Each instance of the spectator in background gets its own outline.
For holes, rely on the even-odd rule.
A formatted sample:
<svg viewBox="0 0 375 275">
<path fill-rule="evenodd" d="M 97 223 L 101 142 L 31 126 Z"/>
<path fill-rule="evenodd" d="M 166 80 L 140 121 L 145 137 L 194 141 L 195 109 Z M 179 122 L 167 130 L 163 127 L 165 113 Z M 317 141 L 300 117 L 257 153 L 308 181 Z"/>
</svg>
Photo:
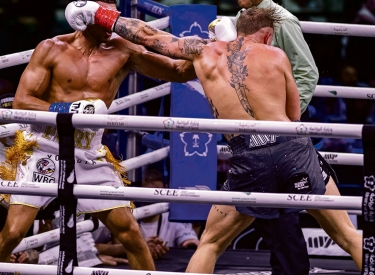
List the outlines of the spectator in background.
<svg viewBox="0 0 375 275">
<path fill-rule="evenodd" d="M 170 247 L 195 248 L 200 244 L 196 233 L 193 229 L 191 223 L 187 223 L 169 222 L 169 212 L 159 214 L 145 218 L 140 221 L 141 230 L 147 242 L 154 260 L 167 253 Z M 153 170 L 146 170 L 143 176 L 142 183 L 142 187 L 149 188 L 164 188 L 162 173 L 157 170 L 151 169 Z"/>
<path fill-rule="evenodd" d="M 341 40 L 342 46 L 342 55 L 345 62 L 354 65 L 361 74 L 367 83 L 375 83 L 375 76 L 373 72 L 372 66 L 375 62 L 375 56 L 374 52 L 375 46 L 375 39 L 372 37 L 344 36 L 343 36 Z M 360 9 L 357 11 L 352 23 L 356 24 L 371 25 L 375 25 L 375 0 L 366 0 Z"/>
<path fill-rule="evenodd" d="M 372 100 L 360 99 L 345 98 L 344 101 L 346 105 L 346 113 L 347 123 L 354 124 L 373 124 L 374 107 L 374 103 Z M 340 80 L 339 85 L 343 86 L 354 87 L 368 87 L 367 83 L 359 82 L 358 71 L 356 67 L 350 65 L 346 65 L 341 69 Z"/>
</svg>

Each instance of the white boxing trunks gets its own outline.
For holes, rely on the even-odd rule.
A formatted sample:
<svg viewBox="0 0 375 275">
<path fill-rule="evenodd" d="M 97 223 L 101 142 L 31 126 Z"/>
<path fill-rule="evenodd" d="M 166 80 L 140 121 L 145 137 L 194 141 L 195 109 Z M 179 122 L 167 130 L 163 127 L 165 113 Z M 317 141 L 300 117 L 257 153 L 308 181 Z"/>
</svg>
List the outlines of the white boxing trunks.
<svg viewBox="0 0 375 275">
<path fill-rule="evenodd" d="M 104 131 L 103 129 L 76 128 L 74 137 L 75 143 L 75 169 L 77 184 L 86 185 L 98 185 L 118 187 L 124 186 L 124 183 L 129 183 L 122 175 L 124 170 L 101 143 L 102 136 Z M 57 183 L 59 172 L 59 148 L 57 128 L 52 126 L 46 126 L 30 125 L 24 132 L 16 134 L 15 146 L 11 147 L 17 152 L 17 146 L 21 148 L 20 144 L 29 142 L 36 141 L 37 146 L 30 146 L 25 150 L 20 152 L 25 156 L 24 160 L 19 160 L 17 164 L 16 180 L 21 182 L 26 181 L 30 182 L 51 183 Z M 77 214 L 98 212 L 121 207 L 132 207 L 131 201 L 109 200 L 87 199 L 78 199 Z M 32 207 L 44 209 L 55 197 L 16 195 L 10 195 L 10 202 L 7 198 L 3 200 L 3 205 L 11 204 L 26 205 Z M 0 195 L 4 198 L 8 197 L 5 195 Z"/>
</svg>

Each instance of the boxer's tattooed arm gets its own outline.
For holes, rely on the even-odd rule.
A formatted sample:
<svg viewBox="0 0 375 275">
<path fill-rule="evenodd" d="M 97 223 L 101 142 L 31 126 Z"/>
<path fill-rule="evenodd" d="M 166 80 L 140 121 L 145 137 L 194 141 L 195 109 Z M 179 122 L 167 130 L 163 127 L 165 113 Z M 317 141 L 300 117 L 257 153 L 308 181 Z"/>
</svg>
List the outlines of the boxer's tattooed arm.
<svg viewBox="0 0 375 275">
<path fill-rule="evenodd" d="M 152 27 L 152 26 L 147 25 L 144 27 L 150 30 L 154 33 L 157 34 L 158 32 L 158 30 L 157 29 Z"/>
<path fill-rule="evenodd" d="M 187 55 L 185 56 L 191 55 L 200 56 L 203 50 L 203 46 L 207 44 L 207 43 L 204 39 L 196 38 L 186 38 L 184 39 L 180 39 L 178 42 L 178 46 L 182 54 Z"/>
<path fill-rule="evenodd" d="M 227 56 L 228 71 L 232 74 L 229 82 L 232 88 L 234 88 L 236 92 L 241 104 L 246 112 L 251 116 L 254 117 L 253 111 L 247 99 L 246 94 L 248 92 L 250 92 L 245 83 L 245 80 L 248 75 L 248 69 L 246 65 L 244 65 L 244 60 L 247 54 L 251 47 L 246 48 L 246 49 L 241 51 L 244 42 L 244 38 L 240 38 L 240 39 L 234 42 L 227 44 L 227 52 L 231 53 Z"/>
<path fill-rule="evenodd" d="M 214 117 L 217 118 L 219 117 L 219 113 L 218 110 L 214 105 L 211 98 L 207 98 L 209 103 Z"/>
<path fill-rule="evenodd" d="M 133 27 L 138 27 L 140 22 L 139 20 L 129 19 L 128 20 L 129 24 L 128 22 L 127 25 Z"/>
<path fill-rule="evenodd" d="M 226 213 L 218 208 L 216 205 L 213 205 L 213 207 L 216 211 L 217 212 L 225 217 L 229 214 L 227 213 Z"/>
<path fill-rule="evenodd" d="M 142 44 L 142 43 L 144 40 L 145 39 L 140 36 L 140 30 L 134 31 L 131 26 L 129 27 L 128 28 L 127 24 L 122 23 L 116 24 L 116 33 L 122 37 L 132 42 Z M 129 25 L 131 24 L 130 22 Z"/>
<path fill-rule="evenodd" d="M 167 45 L 169 45 L 165 42 L 159 40 L 155 40 L 153 43 L 153 48 L 157 50 L 164 50 L 168 48 Z"/>
</svg>

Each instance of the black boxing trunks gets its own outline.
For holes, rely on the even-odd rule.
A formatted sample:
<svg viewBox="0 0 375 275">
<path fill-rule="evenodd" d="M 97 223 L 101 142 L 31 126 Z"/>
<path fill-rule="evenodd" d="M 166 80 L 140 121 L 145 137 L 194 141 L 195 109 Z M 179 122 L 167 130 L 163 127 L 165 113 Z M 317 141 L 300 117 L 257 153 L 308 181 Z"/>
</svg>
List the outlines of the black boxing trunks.
<svg viewBox="0 0 375 275">
<path fill-rule="evenodd" d="M 233 155 L 229 160 L 230 169 L 228 178 L 221 190 L 270 193 L 322 194 L 325 194 L 325 186 L 318 160 L 316 151 L 309 137 L 291 137 L 271 135 L 239 135 L 228 141 L 229 148 L 232 150 Z M 236 206 L 237 211 L 256 218 L 269 219 L 278 218 L 281 213 L 300 212 L 303 209 L 284 209 L 276 208 Z"/>
</svg>

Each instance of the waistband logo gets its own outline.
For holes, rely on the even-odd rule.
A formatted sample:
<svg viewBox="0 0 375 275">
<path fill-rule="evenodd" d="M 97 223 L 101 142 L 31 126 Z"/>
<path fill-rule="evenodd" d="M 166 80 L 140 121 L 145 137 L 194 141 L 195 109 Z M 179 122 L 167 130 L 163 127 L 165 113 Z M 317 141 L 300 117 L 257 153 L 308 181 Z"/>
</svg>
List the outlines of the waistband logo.
<svg viewBox="0 0 375 275">
<path fill-rule="evenodd" d="M 55 171 L 56 170 L 55 163 L 51 160 L 47 158 L 42 158 L 37 161 L 36 166 L 37 171 L 33 173 L 33 182 L 47 183 L 54 182 L 55 182 L 55 178 L 51 176 Z"/>
</svg>

